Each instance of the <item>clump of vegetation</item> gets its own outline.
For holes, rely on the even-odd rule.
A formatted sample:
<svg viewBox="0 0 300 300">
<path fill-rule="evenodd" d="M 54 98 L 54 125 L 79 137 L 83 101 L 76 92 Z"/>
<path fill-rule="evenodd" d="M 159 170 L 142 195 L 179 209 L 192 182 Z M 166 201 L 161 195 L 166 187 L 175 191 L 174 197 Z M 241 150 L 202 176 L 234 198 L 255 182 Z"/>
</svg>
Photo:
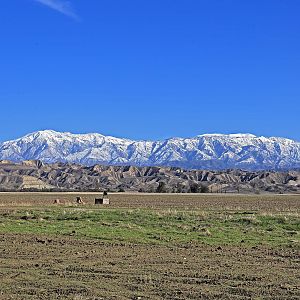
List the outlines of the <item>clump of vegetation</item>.
<svg viewBox="0 0 300 300">
<path fill-rule="evenodd" d="M 193 182 L 193 183 L 190 184 L 190 192 L 193 193 L 207 193 L 209 192 L 209 188 L 205 185 Z"/>
<path fill-rule="evenodd" d="M 167 192 L 166 183 L 161 181 L 160 181 L 158 186 L 156 190 L 157 193 L 165 193 Z"/>
</svg>

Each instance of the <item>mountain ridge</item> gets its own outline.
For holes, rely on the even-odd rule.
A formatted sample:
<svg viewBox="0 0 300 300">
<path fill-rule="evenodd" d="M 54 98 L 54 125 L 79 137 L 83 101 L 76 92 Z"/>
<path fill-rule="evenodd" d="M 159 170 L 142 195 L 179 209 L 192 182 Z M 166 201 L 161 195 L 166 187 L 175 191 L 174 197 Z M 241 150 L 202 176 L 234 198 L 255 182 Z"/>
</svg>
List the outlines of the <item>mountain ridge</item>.
<svg viewBox="0 0 300 300">
<path fill-rule="evenodd" d="M 144 167 L 122 166 L 105 166 L 101 165 L 87 166 L 83 166 L 78 164 L 64 163 L 46 164 L 37 160 L 31 160 L 18 163 L 13 163 L 9 161 L 0 161 L 0 191 L 101 191 L 108 190 L 114 192 L 154 192 L 187 193 L 219 192 L 226 193 L 287 193 L 300 194 L 300 171 L 288 171 L 284 172 L 272 171 L 250 171 L 234 170 L 218 171 L 196 170 L 184 170 L 180 168 L 172 167 Z"/>
<path fill-rule="evenodd" d="M 225 134 L 204 134 L 189 138 L 171 138 L 158 141 L 134 140 L 103 135 L 98 133 L 74 134 L 67 132 L 59 132 L 52 130 L 44 130 L 28 134 L 20 138 L 0 143 L 0 160 L 10 160 L 16 162 L 27 160 L 40 160 L 46 163 L 64 162 L 77 163 L 89 166 L 97 164 L 110 165 L 157 166 L 171 166 L 189 169 L 210 169 L 219 170 L 223 169 L 270 170 L 300 169 L 300 143 L 290 139 L 278 137 L 259 137 L 249 133 Z"/>
</svg>

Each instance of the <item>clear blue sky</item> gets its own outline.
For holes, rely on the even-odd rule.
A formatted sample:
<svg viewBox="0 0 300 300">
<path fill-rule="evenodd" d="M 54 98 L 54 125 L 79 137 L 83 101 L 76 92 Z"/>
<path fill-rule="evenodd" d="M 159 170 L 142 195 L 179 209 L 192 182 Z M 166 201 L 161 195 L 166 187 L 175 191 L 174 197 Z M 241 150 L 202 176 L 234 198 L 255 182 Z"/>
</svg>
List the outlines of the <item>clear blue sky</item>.
<svg viewBox="0 0 300 300">
<path fill-rule="evenodd" d="M 300 0 L 152 0 L 69 0 L 69 6 L 58 0 L 2 0 L 0 14 L 0 89 L 1 115 L 0 141 L 12 139 L 37 130 L 48 129 L 78 133 L 93 132 L 137 139 L 161 139 L 173 136 L 189 137 L 204 133 L 231 133 L 242 132 L 270 136 L 286 136 L 300 141 Z"/>
</svg>

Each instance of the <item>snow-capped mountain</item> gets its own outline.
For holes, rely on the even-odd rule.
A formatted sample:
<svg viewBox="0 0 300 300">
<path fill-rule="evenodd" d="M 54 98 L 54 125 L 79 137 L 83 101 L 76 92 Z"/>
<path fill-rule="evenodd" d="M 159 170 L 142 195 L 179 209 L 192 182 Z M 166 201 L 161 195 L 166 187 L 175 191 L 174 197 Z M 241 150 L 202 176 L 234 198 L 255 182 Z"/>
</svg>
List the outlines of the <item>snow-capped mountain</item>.
<svg viewBox="0 0 300 300">
<path fill-rule="evenodd" d="M 273 137 L 260 137 L 250 134 L 210 134 L 200 135 L 193 138 L 173 138 L 161 141 L 137 141 L 106 136 L 97 133 L 89 134 L 80 134 L 62 133 L 50 130 L 46 130 L 29 134 L 21 138 L 0 144 L 0 160 L 10 160 L 16 162 L 26 160 L 37 159 L 47 163 L 60 162 L 69 162 L 87 165 L 101 164 L 110 165 L 162 166 L 176 166 L 185 168 L 212 169 L 235 169 L 235 168 L 252 170 L 265 169 L 291 169 L 300 168 L 300 143 L 289 139 Z"/>
</svg>

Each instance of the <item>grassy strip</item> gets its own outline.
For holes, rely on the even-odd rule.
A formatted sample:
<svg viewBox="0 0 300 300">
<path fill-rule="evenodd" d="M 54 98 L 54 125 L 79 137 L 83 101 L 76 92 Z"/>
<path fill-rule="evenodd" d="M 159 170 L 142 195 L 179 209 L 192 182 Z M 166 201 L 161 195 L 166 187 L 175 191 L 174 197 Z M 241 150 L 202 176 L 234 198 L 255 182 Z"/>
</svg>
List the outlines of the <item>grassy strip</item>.
<svg viewBox="0 0 300 300">
<path fill-rule="evenodd" d="M 203 243 L 213 245 L 238 245 L 243 244 L 249 246 L 263 245 L 276 246 L 289 246 L 294 245 L 299 246 L 299 240 L 300 225 L 299 216 L 291 214 L 265 215 L 252 212 L 242 212 L 224 211 L 216 212 L 190 211 L 179 211 L 170 209 L 157 211 L 151 210 L 95 209 L 62 207 L 56 208 L 51 207 L 43 209 L 12 210 L 0 213 L 0 233 L 27 233 L 51 235 L 71 235 L 79 238 L 83 237 L 117 242 L 174 245 L 193 243 Z"/>
</svg>

